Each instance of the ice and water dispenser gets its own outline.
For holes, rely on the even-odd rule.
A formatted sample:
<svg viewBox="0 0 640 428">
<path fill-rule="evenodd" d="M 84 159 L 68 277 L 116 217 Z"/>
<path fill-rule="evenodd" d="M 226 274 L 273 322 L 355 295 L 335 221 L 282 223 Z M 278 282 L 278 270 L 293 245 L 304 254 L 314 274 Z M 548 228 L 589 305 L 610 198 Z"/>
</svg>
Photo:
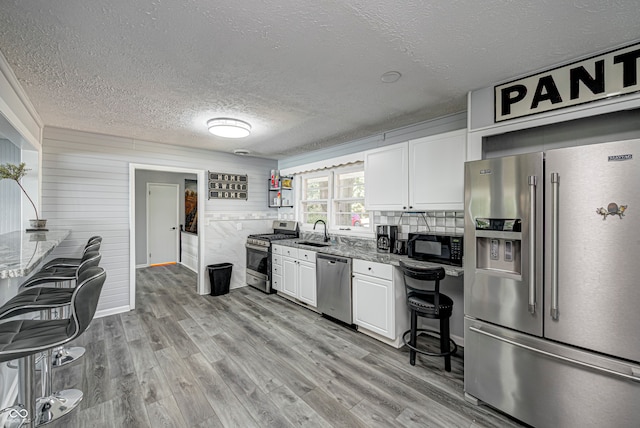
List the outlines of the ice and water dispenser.
<svg viewBox="0 0 640 428">
<path fill-rule="evenodd" d="M 521 254 L 521 219 L 476 218 L 476 268 L 516 275 L 521 275 L 522 271 Z"/>
</svg>

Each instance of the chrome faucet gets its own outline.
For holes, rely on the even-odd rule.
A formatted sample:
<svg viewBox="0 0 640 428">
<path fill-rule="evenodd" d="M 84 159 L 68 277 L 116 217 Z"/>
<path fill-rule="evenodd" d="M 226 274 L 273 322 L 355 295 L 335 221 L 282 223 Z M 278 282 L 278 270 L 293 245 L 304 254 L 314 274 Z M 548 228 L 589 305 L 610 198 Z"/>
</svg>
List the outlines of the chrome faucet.
<svg viewBox="0 0 640 428">
<path fill-rule="evenodd" d="M 327 234 L 327 228 L 325 220 L 319 219 L 314 224 L 313 230 L 315 230 L 317 224 L 320 222 L 324 225 L 324 242 L 328 242 L 329 241 L 329 237 Z"/>
</svg>

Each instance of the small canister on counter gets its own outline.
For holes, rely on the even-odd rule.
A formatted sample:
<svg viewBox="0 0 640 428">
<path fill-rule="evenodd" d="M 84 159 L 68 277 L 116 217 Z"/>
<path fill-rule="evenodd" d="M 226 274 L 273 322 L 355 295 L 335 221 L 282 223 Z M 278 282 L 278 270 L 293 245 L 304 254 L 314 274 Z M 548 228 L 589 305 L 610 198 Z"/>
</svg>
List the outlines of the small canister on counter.
<svg viewBox="0 0 640 428">
<path fill-rule="evenodd" d="M 394 253 L 400 255 L 406 255 L 407 251 L 407 242 L 408 241 L 399 239 L 395 241 L 394 248 Z"/>
</svg>

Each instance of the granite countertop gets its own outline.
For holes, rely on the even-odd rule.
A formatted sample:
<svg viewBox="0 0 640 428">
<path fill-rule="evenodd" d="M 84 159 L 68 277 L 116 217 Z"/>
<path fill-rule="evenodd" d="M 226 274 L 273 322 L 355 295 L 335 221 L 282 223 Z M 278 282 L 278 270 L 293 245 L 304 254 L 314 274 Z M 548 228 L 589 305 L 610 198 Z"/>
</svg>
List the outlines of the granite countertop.
<svg viewBox="0 0 640 428">
<path fill-rule="evenodd" d="M 386 253 L 379 253 L 374 249 L 364 246 L 358 246 L 343 244 L 331 244 L 325 247 L 321 247 L 299 244 L 300 241 L 311 241 L 321 243 L 321 241 L 306 240 L 301 238 L 291 239 L 275 241 L 271 244 L 280 245 L 314 251 L 318 253 L 328 254 L 381 263 L 390 264 L 394 266 L 399 266 L 399 262 L 402 261 L 409 265 L 420 267 L 444 267 L 446 275 L 457 277 L 462 276 L 464 271 L 463 267 L 420 261 L 412 259 L 405 255 L 392 254 Z"/>
<path fill-rule="evenodd" d="M 69 236 L 71 230 L 51 230 L 44 232 L 32 232 L 16 231 L 0 235 L 0 279 L 23 277 L 28 275 L 65 239 Z"/>
</svg>

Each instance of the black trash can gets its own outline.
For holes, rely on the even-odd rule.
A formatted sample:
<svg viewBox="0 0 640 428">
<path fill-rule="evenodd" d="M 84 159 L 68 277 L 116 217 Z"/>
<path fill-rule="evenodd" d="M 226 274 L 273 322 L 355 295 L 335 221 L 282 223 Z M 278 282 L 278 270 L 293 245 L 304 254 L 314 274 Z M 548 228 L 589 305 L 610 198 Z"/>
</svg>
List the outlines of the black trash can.
<svg viewBox="0 0 640 428">
<path fill-rule="evenodd" d="M 232 263 L 222 263 L 220 264 L 207 265 L 207 269 L 208 269 L 211 287 L 211 295 L 216 296 L 226 294 L 229 292 L 230 286 L 230 282 L 232 271 Z"/>
</svg>

